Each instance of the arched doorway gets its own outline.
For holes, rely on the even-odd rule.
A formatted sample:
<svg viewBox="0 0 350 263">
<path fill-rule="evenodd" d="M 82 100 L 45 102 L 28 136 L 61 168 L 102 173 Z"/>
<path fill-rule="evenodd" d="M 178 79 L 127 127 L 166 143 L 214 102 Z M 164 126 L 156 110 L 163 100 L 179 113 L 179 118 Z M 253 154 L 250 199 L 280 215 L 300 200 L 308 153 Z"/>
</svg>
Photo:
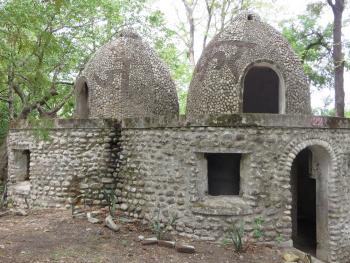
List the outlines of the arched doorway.
<svg viewBox="0 0 350 263">
<path fill-rule="evenodd" d="M 329 253 L 329 240 L 328 217 L 328 179 L 331 168 L 331 159 L 327 150 L 321 146 L 314 145 L 306 148 L 299 152 L 293 162 L 291 169 L 292 214 L 292 238 L 294 247 L 317 257 L 322 260 L 328 261 Z"/>
<path fill-rule="evenodd" d="M 260 65 L 262 66 L 254 66 L 250 68 L 246 74 L 244 79 L 243 90 L 243 113 L 283 113 L 283 107 L 281 87 L 281 81 L 279 76 L 271 67 Z"/>
<path fill-rule="evenodd" d="M 77 94 L 76 99 L 76 114 L 78 118 L 88 118 L 89 116 L 89 89 L 87 84 L 85 80 L 79 79 L 76 85 Z"/>
</svg>

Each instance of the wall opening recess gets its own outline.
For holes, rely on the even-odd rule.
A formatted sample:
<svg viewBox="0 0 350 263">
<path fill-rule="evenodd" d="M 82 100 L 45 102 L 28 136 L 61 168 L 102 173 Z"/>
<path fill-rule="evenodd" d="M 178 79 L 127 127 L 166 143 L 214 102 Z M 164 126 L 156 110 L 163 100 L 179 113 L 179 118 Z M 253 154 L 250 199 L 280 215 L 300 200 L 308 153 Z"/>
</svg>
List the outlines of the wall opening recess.
<svg viewBox="0 0 350 263">
<path fill-rule="evenodd" d="M 240 164 L 242 155 L 238 153 L 206 153 L 205 157 L 207 161 L 207 168 L 208 190 L 208 195 L 212 196 L 233 195 L 240 195 Z"/>
</svg>

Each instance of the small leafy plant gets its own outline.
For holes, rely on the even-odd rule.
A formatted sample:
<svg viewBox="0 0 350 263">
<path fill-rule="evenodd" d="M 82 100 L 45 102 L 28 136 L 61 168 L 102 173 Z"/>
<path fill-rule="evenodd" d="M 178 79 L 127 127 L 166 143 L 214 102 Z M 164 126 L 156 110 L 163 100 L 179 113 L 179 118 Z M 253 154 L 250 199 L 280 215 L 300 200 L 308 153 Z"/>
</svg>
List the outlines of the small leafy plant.
<svg viewBox="0 0 350 263">
<path fill-rule="evenodd" d="M 283 235 L 282 237 L 281 234 L 278 234 L 275 239 L 276 246 L 277 244 L 278 246 L 281 245 L 282 241 L 283 243 L 284 241 Z"/>
<path fill-rule="evenodd" d="M 260 217 L 254 219 L 253 228 L 253 238 L 258 239 L 264 236 L 264 232 L 263 231 L 262 226 L 264 222 L 264 220 Z"/>
<path fill-rule="evenodd" d="M 155 234 L 158 240 L 162 240 L 167 232 L 169 227 L 171 226 L 171 227 L 175 225 L 177 220 L 178 219 L 176 214 L 172 216 L 171 217 L 168 221 L 167 219 L 167 224 L 163 224 L 161 221 L 160 216 L 160 208 L 158 208 L 157 211 L 157 215 L 155 219 L 151 221 L 150 226 L 151 231 Z"/>
<path fill-rule="evenodd" d="M 238 227 L 234 222 L 232 225 L 228 230 L 226 235 L 226 239 L 224 241 L 224 245 L 233 244 L 234 248 L 236 253 L 240 253 L 242 251 L 243 247 L 243 239 L 242 239 L 244 235 L 244 225 L 242 221 Z"/>
</svg>

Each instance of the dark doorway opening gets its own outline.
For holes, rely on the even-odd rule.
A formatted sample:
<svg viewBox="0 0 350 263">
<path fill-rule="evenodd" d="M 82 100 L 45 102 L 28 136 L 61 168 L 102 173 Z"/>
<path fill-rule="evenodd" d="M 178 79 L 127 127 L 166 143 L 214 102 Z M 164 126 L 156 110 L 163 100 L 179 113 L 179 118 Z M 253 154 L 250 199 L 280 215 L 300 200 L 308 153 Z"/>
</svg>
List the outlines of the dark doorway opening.
<svg viewBox="0 0 350 263">
<path fill-rule="evenodd" d="M 312 152 L 308 149 L 303 149 L 297 156 L 292 165 L 291 183 L 292 189 L 292 232 L 293 246 L 316 257 L 317 239 L 316 232 L 317 234 L 316 211 L 316 179 L 312 178 Z"/>
<path fill-rule="evenodd" d="M 243 105 L 243 113 L 279 113 L 279 78 L 275 71 L 270 68 L 266 67 L 253 67 L 248 71 L 244 80 Z"/>
<path fill-rule="evenodd" d="M 26 165 L 25 169 L 26 171 L 25 170 L 25 175 L 24 179 L 25 181 L 29 181 L 30 173 L 30 151 L 28 150 L 24 150 L 23 153 L 25 161 L 25 167 Z"/>
<path fill-rule="evenodd" d="M 213 196 L 226 195 L 239 195 L 240 189 L 240 166 L 241 154 L 227 154 L 209 153 L 205 155 L 207 159 L 208 183 L 208 194 Z"/>
<path fill-rule="evenodd" d="M 77 116 L 80 118 L 88 118 L 89 116 L 89 90 L 87 85 L 85 81 L 83 81 L 78 84 L 79 85 L 78 87 L 77 106 Z"/>
</svg>

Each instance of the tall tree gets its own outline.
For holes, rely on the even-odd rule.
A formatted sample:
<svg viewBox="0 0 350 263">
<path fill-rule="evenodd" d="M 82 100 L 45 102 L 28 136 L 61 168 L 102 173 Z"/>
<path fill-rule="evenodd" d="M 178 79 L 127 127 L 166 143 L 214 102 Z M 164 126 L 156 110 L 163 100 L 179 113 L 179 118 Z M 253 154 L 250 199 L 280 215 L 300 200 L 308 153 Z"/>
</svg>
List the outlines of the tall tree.
<svg viewBox="0 0 350 263">
<path fill-rule="evenodd" d="M 132 27 L 144 34 L 149 34 L 154 41 L 166 35 L 153 33 L 160 30 L 156 26 L 152 26 L 152 18 L 156 16 L 150 12 L 145 12 L 145 5 L 148 0 L 120 0 L 116 1 L 104 0 L 95 0 L 87 1 L 83 0 L 67 1 L 56 0 L 52 1 L 30 0 L 7 0 L 0 4 L 0 102 L 8 105 L 8 119 L 26 118 L 31 115 L 49 117 L 53 117 L 57 115 L 66 116 L 71 114 L 73 106 L 72 96 L 74 79 L 84 66 L 91 54 L 95 52 L 97 48 L 113 37 L 124 27 Z"/>
<path fill-rule="evenodd" d="M 332 23 L 322 23 L 323 11 L 326 4 L 321 2 L 317 2 L 308 5 L 305 13 L 289 20 L 281 21 L 280 26 L 282 29 L 282 34 L 288 41 L 293 49 L 300 58 L 304 67 L 304 71 L 311 83 L 311 85 L 319 90 L 325 88 L 332 89 L 334 85 L 333 76 L 332 47 Z"/>
<path fill-rule="evenodd" d="M 344 67 L 345 63 L 344 58 L 342 51 L 342 25 L 343 19 L 342 19 L 345 6 L 345 0 L 327 0 L 328 4 L 332 9 L 334 17 L 333 28 L 333 52 L 334 74 L 334 79 L 335 101 L 335 108 L 337 117 L 344 117 L 344 111 L 345 105 L 344 100 L 345 96 L 344 89 Z"/>
<path fill-rule="evenodd" d="M 311 92 L 317 92 L 322 89 L 330 89 L 334 94 L 335 78 L 334 73 L 333 50 L 333 25 L 332 21 L 325 23 L 324 19 L 328 4 L 322 0 L 308 5 L 305 13 L 300 15 L 295 18 L 281 22 L 282 32 L 289 42 L 294 50 L 300 58 L 304 67 L 304 71 L 308 78 L 311 84 Z M 333 96 L 325 98 L 323 107 L 313 109 L 315 114 L 328 115 L 335 115 L 335 110 L 328 108 L 334 101 Z M 342 58 L 346 69 L 350 69 L 349 65 L 350 57 L 350 39 L 343 39 L 344 48 L 347 54 Z"/>
</svg>

